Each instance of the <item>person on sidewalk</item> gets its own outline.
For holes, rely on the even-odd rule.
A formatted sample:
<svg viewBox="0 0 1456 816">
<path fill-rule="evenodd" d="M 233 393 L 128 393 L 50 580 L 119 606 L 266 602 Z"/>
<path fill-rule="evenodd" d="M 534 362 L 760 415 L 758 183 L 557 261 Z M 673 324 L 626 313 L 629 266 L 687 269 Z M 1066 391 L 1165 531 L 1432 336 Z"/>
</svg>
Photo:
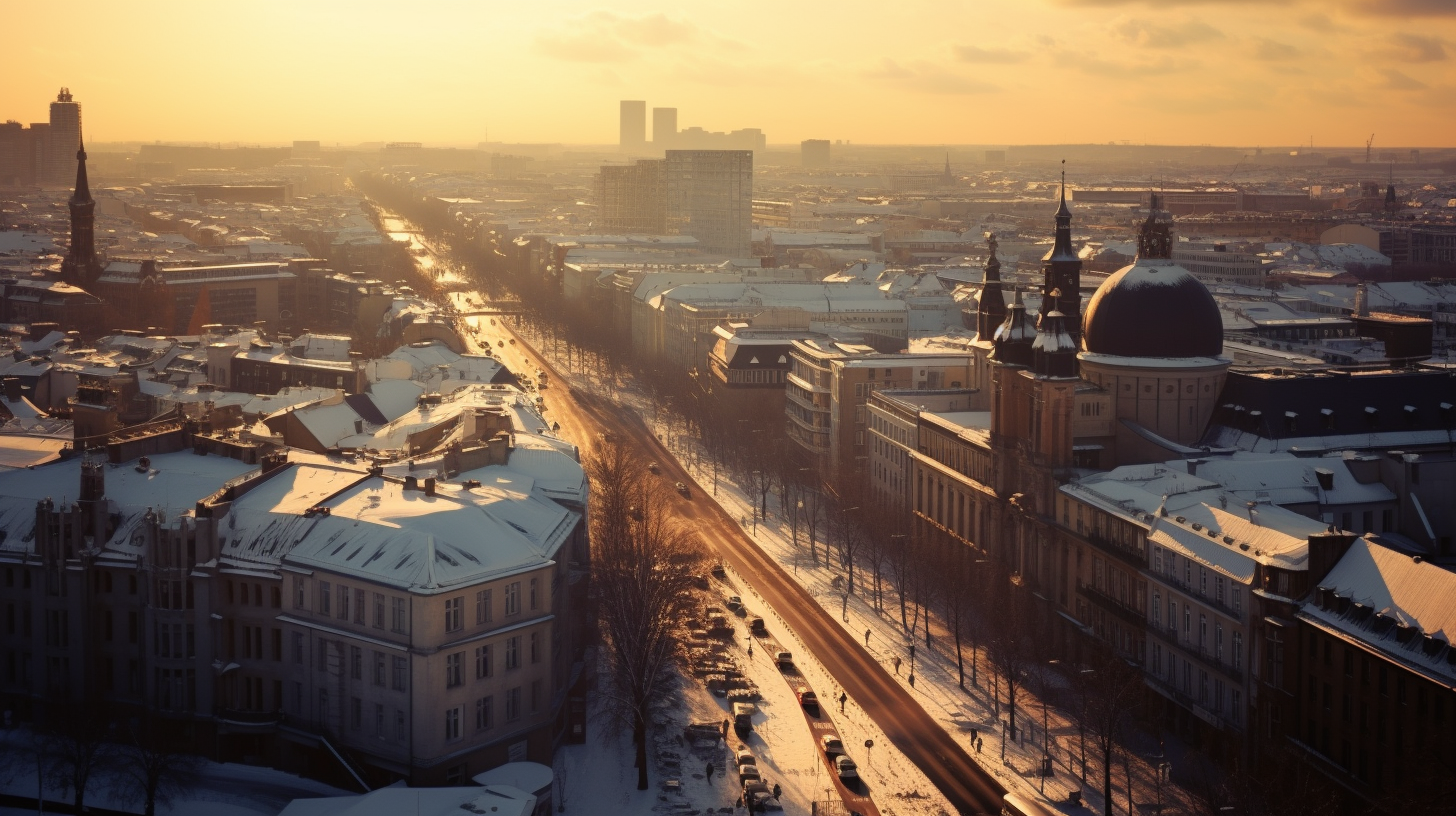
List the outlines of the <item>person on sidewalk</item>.
<svg viewBox="0 0 1456 816">
<path fill-rule="evenodd" d="M 901 660 L 898 656 L 892 657 L 892 661 L 897 677 L 901 666 Z"/>
<path fill-rule="evenodd" d="M 708 763 L 706 766 L 706 781 L 711 784 L 715 769 L 712 763 Z"/>
<path fill-rule="evenodd" d="M 847 699 L 847 694 L 842 691 L 839 697 L 839 702 L 842 715 L 845 710 L 845 706 Z"/>
<path fill-rule="evenodd" d="M 722 732 L 722 738 L 726 744 L 726 736 L 728 732 L 730 726 L 730 722 L 728 719 L 724 719 L 721 724 Z"/>
<path fill-rule="evenodd" d="M 868 647 L 871 634 L 871 629 L 867 629 L 865 633 L 865 646 Z"/>
</svg>

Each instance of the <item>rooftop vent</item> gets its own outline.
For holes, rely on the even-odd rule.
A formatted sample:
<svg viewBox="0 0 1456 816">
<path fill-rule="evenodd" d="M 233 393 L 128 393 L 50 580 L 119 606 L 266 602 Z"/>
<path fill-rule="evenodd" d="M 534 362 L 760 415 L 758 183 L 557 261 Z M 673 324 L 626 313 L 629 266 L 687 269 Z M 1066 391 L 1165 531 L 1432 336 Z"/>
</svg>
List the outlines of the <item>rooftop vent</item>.
<svg viewBox="0 0 1456 816">
<path fill-rule="evenodd" d="M 1326 468 L 1316 468 L 1315 473 L 1319 485 L 1322 490 L 1328 491 L 1333 490 L 1334 472 Z"/>
</svg>

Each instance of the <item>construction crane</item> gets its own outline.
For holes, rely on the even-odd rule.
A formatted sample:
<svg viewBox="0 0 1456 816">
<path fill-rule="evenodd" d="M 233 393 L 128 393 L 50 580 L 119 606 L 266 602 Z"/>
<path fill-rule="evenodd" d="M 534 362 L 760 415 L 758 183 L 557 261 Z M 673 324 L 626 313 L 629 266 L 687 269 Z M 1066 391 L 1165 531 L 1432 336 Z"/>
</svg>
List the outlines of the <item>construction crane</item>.
<svg viewBox="0 0 1456 816">
<path fill-rule="evenodd" d="M 1375 134 L 1372 133 L 1366 143 L 1366 164 L 1370 163 L 1372 159 L 1372 147 Z"/>
</svg>

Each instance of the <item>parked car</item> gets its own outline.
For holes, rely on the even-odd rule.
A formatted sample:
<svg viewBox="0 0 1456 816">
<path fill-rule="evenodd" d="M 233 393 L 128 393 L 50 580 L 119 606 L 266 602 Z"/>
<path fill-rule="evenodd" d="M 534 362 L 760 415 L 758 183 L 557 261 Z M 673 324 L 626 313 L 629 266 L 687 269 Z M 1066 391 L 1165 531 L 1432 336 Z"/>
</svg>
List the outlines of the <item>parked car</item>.
<svg viewBox="0 0 1456 816">
<path fill-rule="evenodd" d="M 776 662 L 780 669 L 790 669 L 794 667 L 792 652 L 784 651 L 778 651 L 775 657 Z"/>
<path fill-rule="evenodd" d="M 849 780 L 858 778 L 857 767 L 856 763 L 846 755 L 842 754 L 836 757 L 835 762 L 836 770 L 841 779 Z"/>
<path fill-rule="evenodd" d="M 660 473 L 660 467 L 656 462 L 652 462 L 648 464 L 647 468 L 650 473 L 656 475 Z"/>
<path fill-rule="evenodd" d="M 712 566 L 711 572 L 712 576 L 719 579 L 726 579 L 726 571 L 724 565 L 721 563 L 717 563 Z"/>
<path fill-rule="evenodd" d="M 796 693 L 799 704 L 814 717 L 818 717 L 820 713 L 819 704 L 815 692 L 806 688 L 799 688 Z"/>
<path fill-rule="evenodd" d="M 729 610 L 736 612 L 742 608 L 742 601 L 740 596 L 734 595 L 728 598 L 725 604 Z"/>
<path fill-rule="evenodd" d="M 756 759 L 752 753 L 745 748 L 747 747 L 740 744 L 735 754 L 735 764 L 740 767 L 747 765 L 756 765 Z"/>
<path fill-rule="evenodd" d="M 766 634 L 766 631 L 763 619 L 760 617 L 753 617 L 750 622 L 750 629 L 756 636 L 762 636 Z"/>
<path fill-rule="evenodd" d="M 685 498 L 691 498 L 691 494 L 687 485 L 682 482 L 675 482 L 675 490 Z"/>
<path fill-rule="evenodd" d="M 761 781 L 754 781 L 745 784 L 743 788 L 743 795 L 746 802 L 752 802 L 753 812 L 775 812 L 782 811 L 782 807 L 777 798 L 773 796 L 769 785 Z"/>
<path fill-rule="evenodd" d="M 744 737 L 753 730 L 752 716 L 756 711 L 756 707 L 750 703 L 737 702 L 733 704 L 734 726 L 735 732 Z"/>
<path fill-rule="evenodd" d="M 745 784 L 749 782 L 754 782 L 761 781 L 761 775 L 756 765 L 749 764 L 747 765 L 740 765 L 737 770 L 740 783 Z"/>
<path fill-rule="evenodd" d="M 842 742 L 837 736 L 829 735 L 823 735 L 821 738 L 821 748 L 827 756 L 832 756 L 844 754 L 844 747 Z"/>
</svg>

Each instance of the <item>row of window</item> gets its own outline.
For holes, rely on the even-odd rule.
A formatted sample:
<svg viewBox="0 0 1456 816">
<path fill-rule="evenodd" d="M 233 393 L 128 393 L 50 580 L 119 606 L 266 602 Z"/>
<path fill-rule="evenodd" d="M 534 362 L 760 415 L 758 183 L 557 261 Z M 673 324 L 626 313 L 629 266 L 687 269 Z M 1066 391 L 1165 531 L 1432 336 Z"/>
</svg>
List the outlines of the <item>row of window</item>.
<svg viewBox="0 0 1456 816">
<path fill-rule="evenodd" d="M 493 589 L 484 589 L 474 592 L 475 624 L 480 625 L 493 623 L 495 610 Z M 464 628 L 465 595 L 445 600 L 445 632 L 450 633 L 460 631 Z M 505 617 L 509 618 L 520 614 L 522 610 L 522 582 L 515 581 L 503 586 L 503 612 Z M 526 585 L 526 600 L 527 608 L 532 611 L 538 610 L 540 605 L 539 578 L 531 577 Z"/>
<path fill-rule="evenodd" d="M 488 695 L 474 700 L 475 732 L 485 731 L 494 727 L 495 709 L 494 695 Z M 466 706 L 458 706 L 446 710 L 444 734 L 446 741 L 456 741 L 462 738 L 463 718 L 466 711 Z M 522 687 L 518 686 L 506 691 L 504 695 L 503 720 L 508 723 L 518 720 L 522 713 Z M 528 699 L 529 713 L 534 714 L 539 712 L 542 699 L 542 680 L 532 680 L 528 688 Z"/>
<path fill-rule="evenodd" d="M 1207 670 L 1200 667 L 1195 670 L 1190 662 L 1169 651 L 1164 662 L 1164 653 L 1161 645 L 1155 642 L 1152 647 L 1152 666 L 1154 674 L 1175 688 L 1179 688 L 1186 697 L 1196 700 L 1199 705 L 1220 716 L 1226 715 L 1230 723 L 1239 724 L 1242 720 L 1242 693 L 1240 689 L 1227 686 L 1223 679 L 1210 676 Z"/>
<path fill-rule="evenodd" d="M 1224 663 L 1224 624 L 1215 617 L 1211 645 L 1209 635 L 1209 620 L 1207 614 L 1199 611 L 1196 647 L 1200 653 L 1214 657 L 1220 663 Z M 1182 642 L 1192 647 L 1195 643 L 1193 628 L 1193 604 L 1185 602 L 1182 607 Z M 1231 666 L 1236 670 L 1242 670 L 1243 642 L 1243 633 L 1237 630 L 1232 632 Z M 1150 610 L 1152 626 L 1161 629 L 1161 594 L 1154 591 Z M 1175 632 L 1178 628 L 1178 602 L 1170 597 L 1167 604 L 1168 629 Z"/>
<path fill-rule="evenodd" d="M 370 625 L 377 629 L 385 629 L 387 607 L 390 631 L 400 634 L 408 634 L 408 612 L 407 599 L 403 597 L 387 597 L 379 592 L 370 593 L 362 588 L 351 589 L 345 585 L 320 580 L 318 585 L 315 609 L 316 614 L 345 621 L 351 620 L 358 625 Z M 301 610 L 308 609 L 308 579 L 302 576 L 294 576 L 294 607 Z"/>
<path fill-rule="evenodd" d="M 496 648 L 488 643 L 474 648 L 475 679 L 484 679 L 494 676 L 495 654 Z M 446 655 L 446 688 L 452 688 L 463 685 L 466 653 L 464 650 Z M 520 668 L 522 657 L 522 636 L 516 635 L 506 639 L 502 645 L 504 669 L 508 671 Z M 527 637 L 527 647 L 530 662 L 534 664 L 541 662 L 541 632 L 533 631 Z"/>
</svg>

